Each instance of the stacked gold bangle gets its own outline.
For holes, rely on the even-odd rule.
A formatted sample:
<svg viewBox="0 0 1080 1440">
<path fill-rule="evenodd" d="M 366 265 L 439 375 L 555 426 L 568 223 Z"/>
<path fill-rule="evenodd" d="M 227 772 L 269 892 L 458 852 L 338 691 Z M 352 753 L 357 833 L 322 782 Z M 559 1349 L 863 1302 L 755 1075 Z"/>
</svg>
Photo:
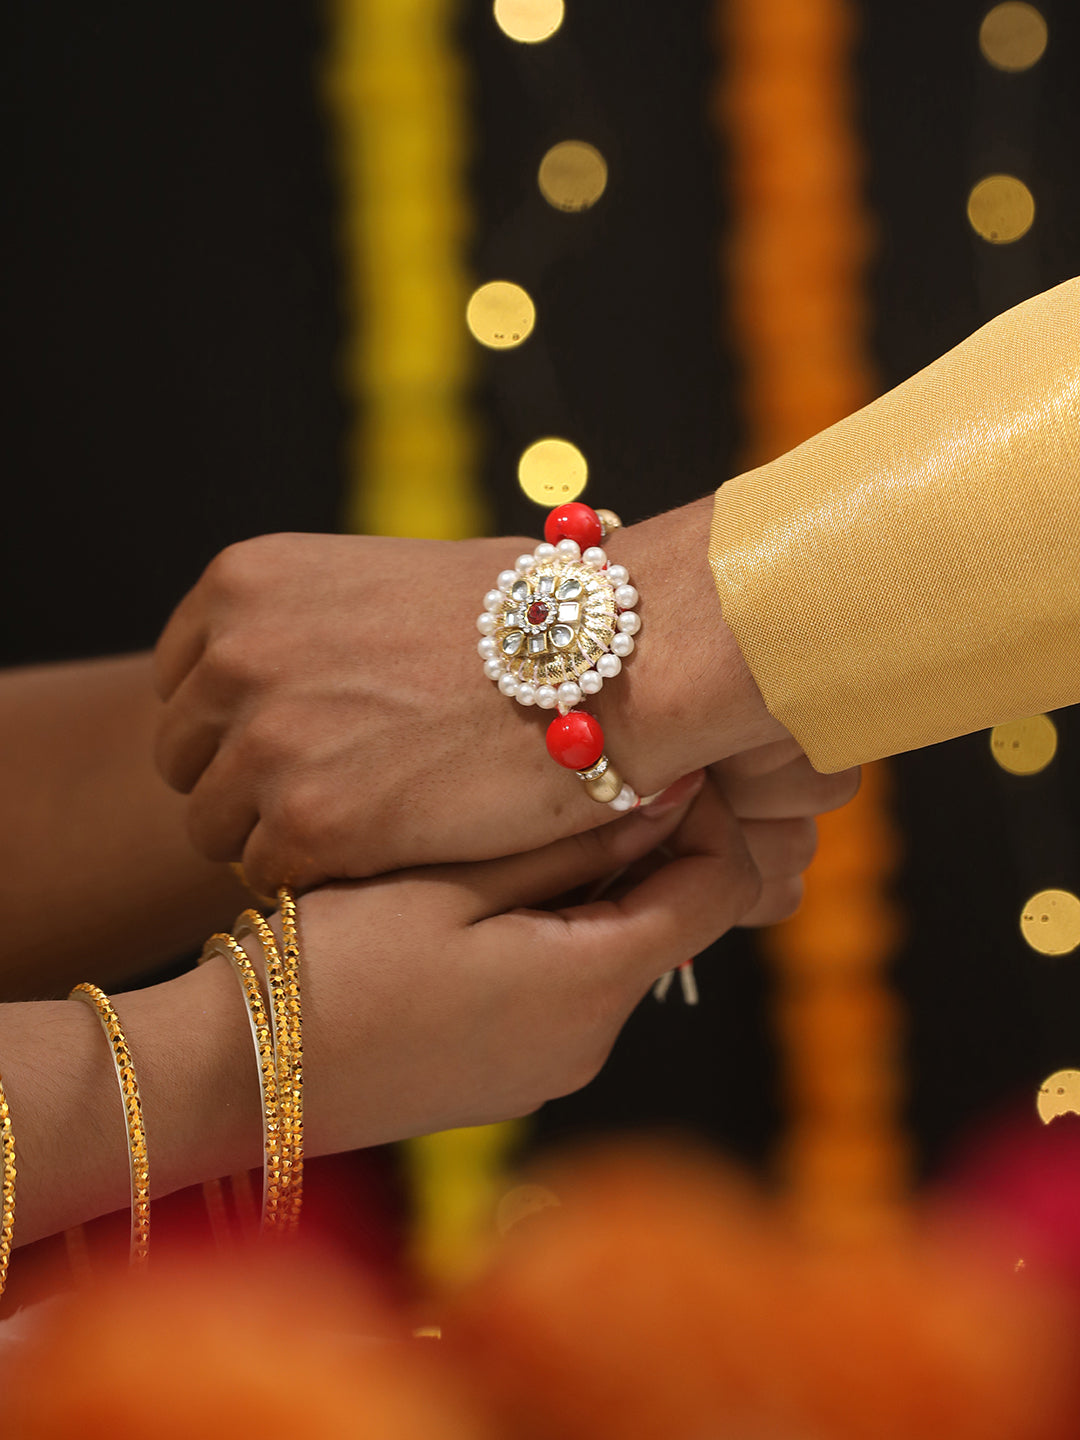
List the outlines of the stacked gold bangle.
<svg viewBox="0 0 1080 1440">
<path fill-rule="evenodd" d="M 258 911 L 246 910 L 237 923 L 237 936 L 221 933 L 208 939 L 201 960 L 220 954 L 230 961 L 241 984 L 257 1055 L 264 1131 L 263 1229 L 292 1234 L 298 1227 L 302 1203 L 303 1151 L 303 1054 L 300 985 L 301 956 L 296 900 L 291 891 L 283 887 L 278 894 L 283 939 L 280 949 L 271 927 Z M 81 1000 L 94 1010 L 107 1038 L 125 1113 L 131 1189 L 130 1261 L 133 1267 L 143 1267 L 148 1260 L 150 1233 L 150 1181 L 147 1137 L 135 1064 L 118 1016 L 108 996 L 92 983 L 74 986 L 68 998 Z M 16 1171 L 14 1138 L 8 1101 L 0 1079 L 0 1160 L 3 1166 L 0 1193 L 0 1297 L 5 1289 L 13 1243 Z M 254 965 L 238 936 L 251 935 L 262 948 L 271 1002 L 268 1007 Z"/>
<path fill-rule="evenodd" d="M 5 1289 L 13 1241 L 16 1170 L 14 1140 L 10 1112 L 3 1085 L 0 1078 L 0 1155 L 2 1159 L 2 1187 L 0 1191 L 0 1297 Z"/>
<path fill-rule="evenodd" d="M 246 910 L 238 919 L 235 935 L 213 935 L 204 949 L 203 960 L 212 954 L 224 954 L 233 965 L 243 991 L 258 1059 L 264 1132 L 263 1230 L 292 1234 L 297 1228 L 301 1211 L 303 1166 L 302 1021 L 300 990 L 300 950 L 295 896 L 284 886 L 277 895 L 284 939 L 281 948 L 267 920 L 255 909 Z M 267 1006 L 250 958 L 241 941 L 248 936 L 259 944 L 264 958 L 269 998 Z"/>
<path fill-rule="evenodd" d="M 150 1227 L 150 1185 L 147 1141 L 140 1094 L 133 1060 L 117 1014 L 107 995 L 93 984 L 83 983 L 74 987 L 68 998 L 83 1000 L 94 1009 L 108 1039 L 125 1112 L 131 1188 L 131 1226 L 130 1259 L 132 1267 L 143 1267 L 148 1260 Z"/>
</svg>

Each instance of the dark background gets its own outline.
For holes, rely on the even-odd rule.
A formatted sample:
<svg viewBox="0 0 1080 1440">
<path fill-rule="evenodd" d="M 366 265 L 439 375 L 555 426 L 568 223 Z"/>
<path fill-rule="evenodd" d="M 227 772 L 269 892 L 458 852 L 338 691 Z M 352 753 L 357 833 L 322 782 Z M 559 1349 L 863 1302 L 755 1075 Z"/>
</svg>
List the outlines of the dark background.
<svg viewBox="0 0 1080 1440">
<path fill-rule="evenodd" d="M 315 79 L 326 41 L 319 8 L 278 0 L 251 7 L 224 1 L 8 0 L 0 6 L 0 90 L 4 212 L 0 233 L 1 432 L 4 446 L 3 662 L 10 665 L 135 649 L 151 644 L 172 606 L 223 544 L 266 531 L 336 529 L 343 510 L 344 438 L 353 416 L 334 379 L 343 328 L 330 138 Z M 739 450 L 738 370 L 729 339 L 720 261 L 727 208 L 725 157 L 706 115 L 719 63 L 709 39 L 712 1 L 597 0 L 571 5 L 564 28 L 545 46 L 516 46 L 495 30 L 486 0 L 464 5 L 460 36 L 472 70 L 476 276 L 514 275 L 543 307 L 544 331 L 516 352 L 482 358 L 475 402 L 486 432 L 484 480 L 500 530 L 536 532 L 541 517 L 516 488 L 516 455 L 538 433 L 572 435 L 591 460 L 590 498 L 634 519 L 706 492 L 734 468 Z M 864 4 L 858 77 L 869 203 L 879 234 L 872 274 L 873 348 L 882 390 L 907 377 L 1001 309 L 1074 274 L 1079 257 L 1080 17 L 1071 5 L 1042 3 L 1052 38 L 1046 57 L 1026 75 L 1004 77 L 983 63 L 975 40 L 984 5 L 950 4 Z M 972 1123 L 1030 1095 L 1047 1072 L 1080 1059 L 1076 961 L 1038 958 L 1018 938 L 1015 917 L 1032 890 L 1078 883 L 1076 724 L 1063 714 L 1059 757 L 1042 776 L 1021 781 L 998 770 L 981 735 L 901 759 L 894 768 L 905 859 L 897 886 L 908 928 L 895 979 L 910 1007 L 909 1118 L 929 1170 Z M 733 935 L 699 968 L 703 1007 L 643 1005 L 596 1085 L 541 1112 L 539 1136 L 657 1122 L 690 1126 L 754 1162 L 767 1156 L 779 1126 L 766 975 L 751 937 Z M 610 188 L 594 211 L 573 217 L 551 211 L 534 187 L 535 164 L 550 143 L 570 136 L 594 141 L 610 162 Z M 963 208 L 972 182 L 992 169 L 1018 173 L 1037 195 L 1036 226 L 1016 245 L 991 248 L 972 233 Z"/>
</svg>

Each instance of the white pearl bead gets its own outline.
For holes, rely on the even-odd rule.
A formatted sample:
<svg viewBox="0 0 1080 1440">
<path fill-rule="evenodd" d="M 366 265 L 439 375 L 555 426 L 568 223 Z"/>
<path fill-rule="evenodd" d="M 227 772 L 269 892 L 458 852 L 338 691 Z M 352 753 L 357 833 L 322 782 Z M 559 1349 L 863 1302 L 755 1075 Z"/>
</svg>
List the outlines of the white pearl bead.
<svg viewBox="0 0 1080 1440">
<path fill-rule="evenodd" d="M 515 568 L 518 573 L 522 575 L 526 574 L 534 568 L 536 563 L 534 556 L 530 554 L 522 554 L 517 559 L 515 563 Z"/>
<path fill-rule="evenodd" d="M 521 682 L 518 687 L 515 698 L 521 704 L 525 706 L 530 706 L 535 703 L 536 695 L 535 687 L 527 683 Z"/>
<path fill-rule="evenodd" d="M 629 633 L 618 632 L 611 641 L 611 649 L 613 653 L 621 658 L 625 658 L 631 654 L 635 647 L 635 641 Z"/>
<path fill-rule="evenodd" d="M 616 587 L 615 592 L 615 603 L 622 610 L 631 610 L 638 604 L 639 594 L 635 587 L 629 584 L 623 584 Z"/>
<path fill-rule="evenodd" d="M 482 659 L 487 660 L 494 658 L 497 654 L 497 648 L 495 640 L 490 636 L 485 636 L 478 642 L 477 651 Z"/>
<path fill-rule="evenodd" d="M 484 665 L 484 673 L 487 678 L 493 681 L 497 681 L 504 674 L 505 668 L 501 660 L 494 658 L 488 658 Z"/>
<path fill-rule="evenodd" d="M 622 662 L 617 654 L 604 654 L 598 660 L 595 667 L 598 673 L 605 679 L 611 679 L 618 675 L 622 667 Z"/>
<path fill-rule="evenodd" d="M 538 544 L 533 552 L 535 560 L 539 563 L 547 561 L 553 558 L 556 552 L 555 546 L 546 541 Z"/>
<path fill-rule="evenodd" d="M 578 683 L 584 695 L 598 694 L 603 685 L 603 677 L 593 668 L 580 675 Z"/>
<path fill-rule="evenodd" d="M 609 802 L 610 808 L 618 812 L 624 812 L 633 808 L 637 800 L 637 794 L 630 785 L 624 785 L 617 796 Z"/>
<path fill-rule="evenodd" d="M 592 568 L 600 571 L 606 563 L 607 559 L 606 553 L 601 547 L 595 546 L 591 546 L 585 550 L 582 556 L 583 562 Z"/>
<path fill-rule="evenodd" d="M 515 570 L 508 569 L 501 572 L 497 579 L 497 584 L 500 590 L 505 593 L 509 592 L 512 586 L 519 578 Z"/>
<path fill-rule="evenodd" d="M 641 626 L 640 616 L 635 611 L 626 611 L 617 617 L 616 624 L 618 630 L 623 633 L 633 635 L 639 631 Z"/>
<path fill-rule="evenodd" d="M 492 589 L 485 594 L 484 601 L 484 608 L 488 611 L 494 613 L 498 612 L 504 604 L 505 598 L 504 593 L 497 589 Z"/>
<path fill-rule="evenodd" d="M 542 709 L 551 709 L 555 707 L 557 702 L 557 694 L 555 688 L 549 685 L 542 685 L 536 689 L 535 696 L 535 702 L 538 707 Z"/>
<path fill-rule="evenodd" d="M 613 585 L 617 587 L 628 583 L 629 575 L 626 567 L 618 564 L 609 566 L 607 573 L 607 577 Z"/>
<path fill-rule="evenodd" d="M 498 683 L 498 687 L 501 693 L 506 696 L 511 697 L 515 696 L 517 692 L 519 683 L 514 676 L 508 673 L 504 673 L 499 678 Z"/>
<path fill-rule="evenodd" d="M 497 621 L 495 616 L 489 612 L 486 611 L 477 617 L 476 626 L 482 635 L 490 635 L 497 627 Z"/>
<path fill-rule="evenodd" d="M 572 560 L 580 559 L 581 552 L 580 547 L 577 542 L 569 538 L 564 538 L 557 543 L 556 552 L 559 556 Z"/>
<path fill-rule="evenodd" d="M 559 685 L 557 692 L 557 700 L 559 705 L 571 708 L 580 703 L 582 696 L 582 690 L 576 682 L 567 681 Z"/>
</svg>

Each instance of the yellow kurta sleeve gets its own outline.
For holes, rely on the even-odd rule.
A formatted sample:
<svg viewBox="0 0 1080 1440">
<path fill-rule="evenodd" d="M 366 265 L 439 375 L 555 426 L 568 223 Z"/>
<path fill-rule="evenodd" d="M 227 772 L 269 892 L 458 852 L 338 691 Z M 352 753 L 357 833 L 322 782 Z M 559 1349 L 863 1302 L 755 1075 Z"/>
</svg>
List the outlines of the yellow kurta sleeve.
<svg viewBox="0 0 1080 1440">
<path fill-rule="evenodd" d="M 709 552 L 724 615 L 773 715 L 800 741 L 815 767 L 826 772 L 919 747 L 1021 716 L 1080 702 L 1080 282 L 1077 278 L 1004 313 L 921 373 L 786 455 L 724 484 L 717 493 Z"/>
</svg>

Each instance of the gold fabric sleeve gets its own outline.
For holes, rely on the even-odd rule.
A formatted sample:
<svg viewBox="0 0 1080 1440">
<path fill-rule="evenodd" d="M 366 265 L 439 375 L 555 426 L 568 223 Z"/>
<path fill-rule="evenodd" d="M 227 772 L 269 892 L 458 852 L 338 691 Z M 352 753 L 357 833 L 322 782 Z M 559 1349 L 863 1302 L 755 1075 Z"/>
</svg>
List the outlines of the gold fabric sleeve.
<svg viewBox="0 0 1080 1440">
<path fill-rule="evenodd" d="M 709 552 L 724 613 L 772 714 L 800 741 L 816 769 L 827 772 L 945 740 L 993 724 L 1080 701 L 1080 283 L 1078 278 L 1005 312 L 921 373 L 786 455 L 724 484 L 717 493 Z"/>
</svg>

